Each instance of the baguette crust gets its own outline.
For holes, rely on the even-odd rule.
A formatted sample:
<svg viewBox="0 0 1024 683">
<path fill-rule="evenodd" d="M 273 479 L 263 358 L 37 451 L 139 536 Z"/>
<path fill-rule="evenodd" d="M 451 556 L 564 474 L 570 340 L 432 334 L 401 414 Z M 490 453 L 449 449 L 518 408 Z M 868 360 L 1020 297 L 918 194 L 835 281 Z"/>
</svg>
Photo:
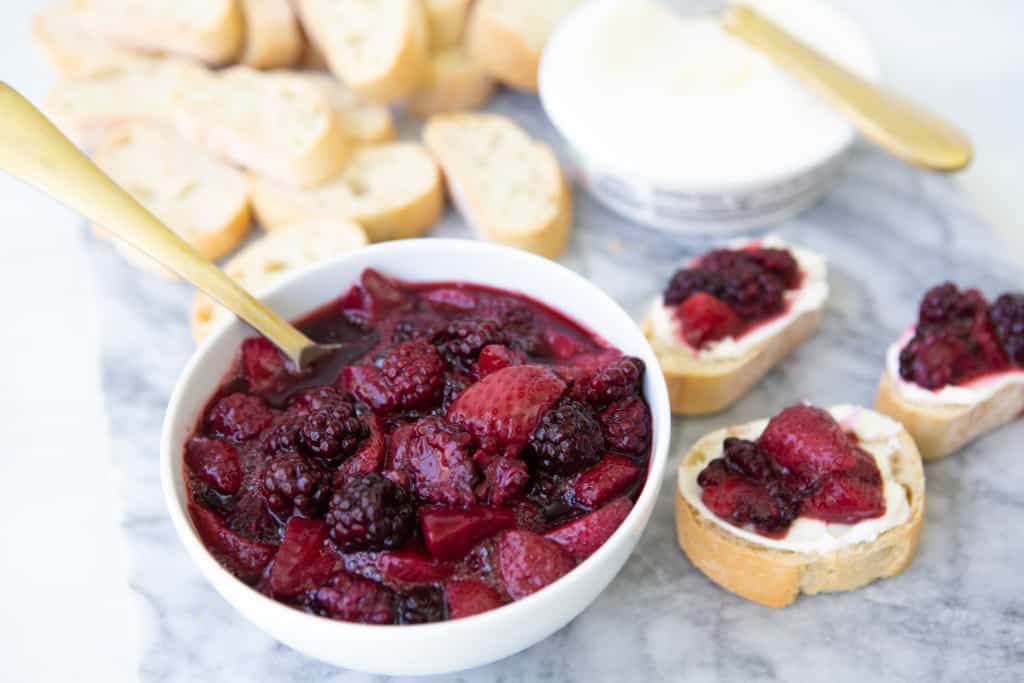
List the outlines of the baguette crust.
<svg viewBox="0 0 1024 683">
<path fill-rule="evenodd" d="M 906 522 L 885 532 L 873 541 L 845 546 L 824 554 L 803 553 L 759 546 L 729 532 L 705 517 L 676 490 L 676 521 L 678 542 L 693 564 L 713 581 L 731 592 L 762 605 L 779 608 L 791 604 L 800 593 L 811 595 L 819 593 L 854 590 L 880 578 L 892 577 L 902 572 L 914 558 L 923 528 L 925 507 L 925 480 L 920 456 L 913 441 L 907 433 L 899 434 L 900 445 L 893 464 L 893 477 L 907 491 L 911 514 Z M 706 457 L 708 452 L 719 447 L 724 438 L 735 432 L 728 428 L 711 433 L 699 440 L 682 461 L 687 464 Z"/>
<path fill-rule="evenodd" d="M 703 360 L 674 348 L 667 347 L 654 337 L 650 319 L 645 319 L 641 327 L 657 356 L 668 387 L 672 412 L 678 415 L 703 415 L 721 411 L 742 397 L 768 372 L 791 352 L 802 344 L 814 333 L 824 315 L 824 306 L 802 314 L 777 334 L 763 341 L 741 358 L 722 360 Z"/>
<path fill-rule="evenodd" d="M 926 460 L 935 460 L 958 451 L 971 441 L 1020 417 L 1024 409 L 1024 384 L 1010 384 L 1001 389 L 988 399 L 970 406 L 960 405 L 930 405 L 908 402 L 900 396 L 896 386 L 888 372 L 883 372 L 878 388 L 875 410 L 903 423 L 918 445 L 922 456 Z"/>
<path fill-rule="evenodd" d="M 480 113 L 436 115 L 426 123 L 423 134 L 425 144 L 441 165 L 453 199 L 465 219 L 482 238 L 529 251 L 553 259 L 562 252 L 570 236 L 573 214 L 571 189 L 551 149 L 544 144 L 534 140 L 514 122 L 500 115 Z"/>
<path fill-rule="evenodd" d="M 255 213 L 260 224 L 268 230 L 275 230 L 299 222 L 340 219 L 353 220 L 363 226 L 372 242 L 420 236 L 439 221 L 445 206 L 440 169 L 423 147 L 414 143 L 398 142 L 358 148 L 339 177 L 318 188 L 302 190 L 285 186 L 257 176 L 250 176 L 250 186 Z"/>
<path fill-rule="evenodd" d="M 298 0 L 300 16 L 307 33 L 322 52 L 331 71 L 346 84 L 372 100 L 384 102 L 405 96 L 416 84 L 428 59 L 429 33 L 421 0 L 374 0 L 362 3 L 339 3 L 334 0 Z M 366 25 L 374 26 L 371 31 Z"/>
<path fill-rule="evenodd" d="M 91 33 L 82 23 L 80 3 L 63 3 L 46 7 L 34 16 L 32 24 L 33 41 L 51 67 L 63 78 L 83 78 L 130 58 L 133 53 Z"/>
<path fill-rule="evenodd" d="M 432 49 L 436 50 L 454 46 L 461 42 L 465 29 L 472 0 L 423 0 L 430 33 L 430 42 Z"/>
<path fill-rule="evenodd" d="M 246 27 L 246 40 L 240 63 L 258 69 L 269 69 L 292 66 L 302 57 L 305 49 L 305 40 L 288 0 L 240 0 Z"/>
</svg>

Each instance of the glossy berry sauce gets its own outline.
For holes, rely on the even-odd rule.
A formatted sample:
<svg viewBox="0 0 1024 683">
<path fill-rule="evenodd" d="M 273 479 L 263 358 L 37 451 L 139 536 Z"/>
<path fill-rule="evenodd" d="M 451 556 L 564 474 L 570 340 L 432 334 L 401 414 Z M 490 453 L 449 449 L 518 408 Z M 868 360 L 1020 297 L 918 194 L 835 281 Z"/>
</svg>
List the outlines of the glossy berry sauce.
<svg viewBox="0 0 1024 683">
<path fill-rule="evenodd" d="M 857 445 L 857 440 L 844 430 L 828 412 L 808 405 L 794 405 L 772 419 L 756 441 L 728 437 L 723 444 L 723 455 L 711 461 L 698 476 L 698 483 L 702 488 L 702 502 L 717 516 L 739 527 L 749 527 L 767 537 L 784 538 L 795 518 L 803 516 L 831 523 L 852 524 L 885 514 L 883 480 L 874 458 Z"/>
<path fill-rule="evenodd" d="M 960 290 L 955 284 L 948 282 L 929 289 L 922 300 L 914 335 L 901 351 L 899 359 L 899 372 L 903 379 L 928 389 L 939 389 L 947 385 L 965 384 L 984 376 L 1021 368 L 1024 364 L 1024 294 L 1004 293 L 991 305 L 977 289 Z"/>
<path fill-rule="evenodd" d="M 299 325 L 312 339 L 346 345 L 336 356 L 303 376 L 292 371 L 273 346 L 260 338 L 247 339 L 185 448 L 184 469 L 193 521 L 206 547 L 228 571 L 275 600 L 324 617 L 373 624 L 412 624 L 469 616 L 527 596 L 558 579 L 601 546 L 629 513 L 647 475 L 652 420 L 641 390 L 644 362 L 624 355 L 542 304 L 511 293 L 460 283 L 402 283 L 369 269 L 347 294 L 309 315 Z"/>
<path fill-rule="evenodd" d="M 755 327 L 786 312 L 785 291 L 800 288 L 802 274 L 796 261 L 788 250 L 762 247 L 756 242 L 742 248 L 714 250 L 674 274 L 663 294 L 664 305 L 675 308 L 674 315 L 681 322 L 683 341 L 696 349 L 713 342 L 727 337 L 739 338 Z"/>
</svg>

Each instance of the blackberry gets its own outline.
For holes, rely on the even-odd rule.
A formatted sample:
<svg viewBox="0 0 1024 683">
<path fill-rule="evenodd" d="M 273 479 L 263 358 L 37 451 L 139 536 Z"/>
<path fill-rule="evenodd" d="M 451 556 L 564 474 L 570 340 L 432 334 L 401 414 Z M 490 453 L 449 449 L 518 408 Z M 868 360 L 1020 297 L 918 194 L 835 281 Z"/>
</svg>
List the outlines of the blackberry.
<svg viewBox="0 0 1024 683">
<path fill-rule="evenodd" d="M 1020 365 L 1024 365 L 1024 294 L 1007 294 L 1000 295 L 991 309 L 989 315 L 997 337 L 1011 362 Z"/>
<path fill-rule="evenodd" d="M 467 363 L 474 361 L 483 347 L 492 344 L 504 344 L 507 340 L 500 321 L 495 318 L 458 319 L 450 323 L 445 333 L 446 340 L 444 344 L 444 350 L 450 355 L 457 359 Z"/>
<path fill-rule="evenodd" d="M 446 600 L 442 590 L 432 586 L 423 586 L 410 589 L 400 594 L 397 599 L 397 608 L 398 624 L 418 624 L 442 621 L 446 618 Z"/>
<path fill-rule="evenodd" d="M 648 407 L 640 396 L 635 396 L 611 405 L 599 414 L 599 418 L 606 444 L 610 448 L 625 453 L 638 456 L 645 454 L 649 446 L 650 434 L 650 421 Z"/>
<path fill-rule="evenodd" d="M 303 450 L 311 455 L 322 458 L 333 464 L 337 464 L 354 453 L 368 434 L 367 426 L 357 414 L 354 404 L 342 396 L 341 392 L 331 388 L 329 392 L 320 391 L 304 399 L 303 408 L 295 418 L 295 432 L 299 444 Z"/>
<path fill-rule="evenodd" d="M 295 452 L 277 456 L 270 460 L 263 469 L 259 483 L 259 489 L 268 508 L 281 517 L 288 517 L 296 510 L 306 517 L 317 516 L 324 508 L 329 494 L 330 476 L 320 466 Z"/>
<path fill-rule="evenodd" d="M 391 624 L 395 622 L 395 616 L 392 597 L 387 589 L 374 582 L 367 579 L 341 572 L 333 576 L 324 585 L 309 592 L 307 602 L 311 611 L 321 616 L 343 621 L 370 624 Z"/>
<path fill-rule="evenodd" d="M 801 273 L 799 266 L 796 260 L 788 250 L 772 248 L 763 248 L 748 252 L 751 257 L 765 269 L 778 277 L 787 289 L 794 289 L 800 285 Z"/>
<path fill-rule="evenodd" d="M 424 313 L 409 314 L 397 322 L 392 330 L 391 343 L 399 343 L 417 340 L 423 340 L 431 343 L 438 339 L 447 328 L 447 321 L 436 313 Z"/>
<path fill-rule="evenodd" d="M 389 350 L 385 356 L 381 365 L 381 371 L 395 393 L 397 403 L 403 408 L 417 408 L 428 407 L 440 400 L 445 384 L 445 362 L 434 346 L 424 341 L 420 340 L 400 343 Z"/>
<path fill-rule="evenodd" d="M 926 293 L 922 300 L 919 311 L 919 324 L 924 325 L 949 322 L 964 319 L 970 319 L 974 317 L 978 308 L 978 297 L 971 295 L 970 291 L 961 292 L 956 285 L 950 282 L 946 282 L 931 289 Z"/>
<path fill-rule="evenodd" d="M 208 413 L 206 419 L 206 432 L 211 435 L 241 441 L 246 441 L 258 435 L 273 422 L 273 414 L 263 398 L 242 393 L 234 393 L 219 400 Z"/>
<path fill-rule="evenodd" d="M 645 368 L 643 361 L 634 357 L 624 356 L 607 365 L 603 366 L 597 370 L 588 382 L 584 392 L 587 402 L 599 405 L 605 405 L 625 398 L 638 392 Z"/>
<path fill-rule="evenodd" d="M 375 473 L 349 477 L 342 486 L 331 498 L 326 519 L 329 536 L 342 552 L 369 550 L 397 549 L 413 535 L 416 525 L 416 507 L 412 498 L 406 490 L 388 479 Z"/>
<path fill-rule="evenodd" d="M 535 466 L 541 471 L 566 475 L 578 472 L 594 464 L 599 460 L 605 445 L 600 424 L 585 406 L 574 400 L 565 398 L 545 413 L 529 439 L 529 447 Z"/>
<path fill-rule="evenodd" d="M 758 483 L 768 483 L 777 479 L 778 475 L 774 462 L 767 455 L 756 442 L 729 436 L 723 443 L 723 455 L 725 463 L 732 471 Z"/>
<path fill-rule="evenodd" d="M 694 294 L 701 292 L 709 294 L 725 302 L 745 320 L 756 320 L 774 315 L 782 311 L 784 304 L 785 281 L 777 274 L 766 267 L 747 251 L 716 250 L 703 257 L 696 266 L 678 271 L 673 277 L 664 293 L 664 300 L 667 305 L 678 305 Z"/>
</svg>

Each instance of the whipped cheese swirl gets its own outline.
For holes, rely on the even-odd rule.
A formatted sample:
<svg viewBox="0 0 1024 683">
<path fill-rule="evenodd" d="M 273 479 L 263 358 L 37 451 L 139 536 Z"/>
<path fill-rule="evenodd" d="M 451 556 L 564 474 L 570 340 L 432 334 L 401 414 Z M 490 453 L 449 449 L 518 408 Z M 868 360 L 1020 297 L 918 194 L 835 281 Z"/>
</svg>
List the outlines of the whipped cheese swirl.
<svg viewBox="0 0 1024 683">
<path fill-rule="evenodd" d="M 873 541 L 885 532 L 906 522 L 910 515 L 910 507 L 905 489 L 892 476 L 892 458 L 899 448 L 899 437 L 904 428 L 893 420 L 876 412 L 852 405 L 838 405 L 827 410 L 846 429 L 855 433 L 859 440 L 858 446 L 873 456 L 882 476 L 886 511 L 881 517 L 864 520 L 854 524 L 830 523 L 802 516 L 795 519 L 784 537 L 780 539 L 766 537 L 751 530 L 738 527 L 718 517 L 703 504 L 701 488 L 697 481 L 698 475 L 710 461 L 722 455 L 721 447 L 698 461 L 680 465 L 678 472 L 678 489 L 683 498 L 704 516 L 725 530 L 755 544 L 781 550 L 823 554 L 844 546 Z M 767 426 L 768 419 L 745 424 L 735 436 L 751 440 L 757 439 Z"/>
<path fill-rule="evenodd" d="M 888 347 L 886 355 L 886 367 L 893 384 L 901 398 L 907 402 L 930 405 L 972 406 L 989 399 L 1006 386 L 1013 384 L 1024 384 L 1024 370 L 1012 369 L 995 374 L 980 377 L 961 385 L 947 385 L 937 390 L 932 390 L 906 380 L 900 375 L 899 354 L 914 336 L 915 327 L 911 326 L 896 342 Z"/>
<path fill-rule="evenodd" d="M 791 246 L 777 236 L 771 235 L 759 240 L 746 240 L 729 243 L 726 248 L 741 249 L 752 244 L 757 244 L 764 248 L 784 249 L 790 252 L 796 261 L 803 275 L 800 288 L 785 291 L 786 312 L 756 325 L 738 338 L 728 337 L 713 342 L 697 350 L 683 340 L 681 323 L 675 314 L 675 307 L 665 305 L 662 296 L 658 296 L 652 304 L 650 314 L 652 335 L 658 346 L 689 354 L 700 360 L 729 360 L 742 357 L 764 341 L 780 333 L 804 313 L 821 308 L 827 299 L 829 291 L 826 260 L 820 255 L 808 250 Z"/>
</svg>

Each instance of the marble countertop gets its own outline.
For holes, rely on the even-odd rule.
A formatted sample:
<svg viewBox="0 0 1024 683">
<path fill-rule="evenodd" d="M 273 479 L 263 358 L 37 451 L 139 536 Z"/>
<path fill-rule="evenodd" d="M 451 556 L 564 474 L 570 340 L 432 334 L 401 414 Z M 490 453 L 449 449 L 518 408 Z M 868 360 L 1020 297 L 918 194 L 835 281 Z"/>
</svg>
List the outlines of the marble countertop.
<svg viewBox="0 0 1024 683">
<path fill-rule="evenodd" d="M 363 681 L 368 678 L 311 661 L 268 639 L 226 606 L 190 565 L 164 514 L 157 476 L 156 436 L 171 384 L 193 348 L 184 323 L 189 290 L 133 271 L 106 244 L 96 243 L 72 215 L 3 176 L 0 180 L 0 214 L 7 228 L 0 256 L 0 286 L 10 318 L 0 342 L 8 359 L 0 434 L 5 447 L 0 476 L 5 483 L 0 530 L 6 555 L 0 569 L 6 604 L 0 622 L 0 680 L 206 681 L 253 680 Z M 1015 448 L 1024 426 L 1015 424 L 977 443 L 958 457 L 928 466 L 928 517 L 919 556 L 905 574 L 853 593 L 805 598 L 784 612 L 749 604 L 713 586 L 683 558 L 673 539 L 671 466 L 652 522 L 624 571 L 590 609 L 561 632 L 518 656 L 451 680 L 801 680 L 1019 680 L 1024 674 L 1024 611 L 1017 566 L 1024 551 L 1023 463 Z M 951 181 L 909 170 L 866 149 L 857 150 L 841 183 L 823 204 L 779 229 L 786 238 L 824 252 L 831 260 L 833 297 L 822 331 L 767 378 L 753 393 L 721 416 L 675 421 L 673 442 L 676 452 L 712 428 L 767 415 L 796 400 L 870 403 L 887 342 L 910 320 L 922 289 L 944 277 L 974 283 L 991 292 L 1021 283 L 1004 243 Z M 626 223 L 580 196 L 573 248 L 563 262 L 599 283 L 637 316 L 677 262 L 707 247 L 704 238 L 674 238 Z M 1000 61 L 957 62 L 948 69 L 880 31 L 872 31 L 894 83 L 918 86 L 924 100 L 976 74 L 974 122 L 1005 117 Z M 38 97 L 49 77 L 27 47 L 27 18 L 38 1 L 0 7 L 0 25 L 14 37 L 0 43 L 0 76 Z M 951 35 L 991 30 L 994 44 L 977 45 L 990 58 L 1007 25 L 1021 25 L 1024 8 L 1004 6 L 984 19 L 943 6 L 932 13 L 943 22 L 928 37 L 955 43 Z M 932 7 L 915 0 L 886 10 L 886 22 L 876 22 L 879 4 L 840 2 L 868 27 L 913 25 L 906 6 Z M 556 142 L 531 98 L 505 94 L 498 104 L 540 135 Z M 1012 141 L 991 149 L 1007 167 L 1018 158 Z M 450 217 L 438 234 L 465 235 L 464 226 Z"/>
</svg>

